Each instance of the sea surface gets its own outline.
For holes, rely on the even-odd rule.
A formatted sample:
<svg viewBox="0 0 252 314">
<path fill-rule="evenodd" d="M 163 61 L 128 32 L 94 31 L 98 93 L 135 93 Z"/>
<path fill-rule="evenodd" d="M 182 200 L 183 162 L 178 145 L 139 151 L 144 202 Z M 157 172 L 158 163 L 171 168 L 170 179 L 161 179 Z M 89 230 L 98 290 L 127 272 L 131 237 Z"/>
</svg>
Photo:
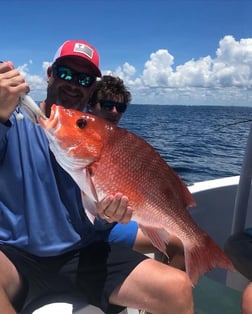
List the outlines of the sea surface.
<svg viewBox="0 0 252 314">
<path fill-rule="evenodd" d="M 130 104 L 120 123 L 121 126 L 143 138 L 155 148 L 166 161 L 180 176 L 187 184 L 207 180 L 230 176 L 239 175 L 241 168 L 251 122 L 241 122 L 252 119 L 252 107 L 208 106 L 159 105 L 140 105 Z"/>
</svg>

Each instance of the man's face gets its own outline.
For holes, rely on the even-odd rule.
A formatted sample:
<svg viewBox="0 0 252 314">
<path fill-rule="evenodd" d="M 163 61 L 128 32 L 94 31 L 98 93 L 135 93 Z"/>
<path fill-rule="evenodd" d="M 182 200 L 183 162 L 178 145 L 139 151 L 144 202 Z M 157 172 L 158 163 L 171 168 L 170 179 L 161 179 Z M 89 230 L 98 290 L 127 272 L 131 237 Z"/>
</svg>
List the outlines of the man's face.
<svg viewBox="0 0 252 314">
<path fill-rule="evenodd" d="M 90 107 L 89 108 L 92 114 L 93 114 L 110 122 L 116 125 L 118 124 L 124 112 L 120 112 L 116 106 L 117 105 L 113 106 L 113 102 L 118 103 L 123 105 L 124 103 L 124 99 L 122 95 L 114 95 L 113 97 L 109 97 L 103 100 L 104 104 L 102 101 L 97 102 L 94 106 Z"/>
<path fill-rule="evenodd" d="M 93 92 L 95 86 L 94 81 L 91 86 L 87 87 L 80 85 L 79 81 L 84 77 L 85 78 L 84 74 L 90 75 L 92 78 L 94 77 L 92 69 L 85 61 L 79 58 L 75 57 L 66 57 L 57 61 L 56 67 L 52 67 L 48 69 L 48 81 L 47 98 L 50 102 L 52 106 L 53 103 L 69 108 L 76 109 L 82 111 L 86 106 L 89 99 Z M 57 69 L 62 69 L 62 67 L 66 68 L 70 74 L 73 73 L 73 77 L 71 80 L 67 80 L 60 78 Z M 69 78 L 69 75 L 65 76 L 63 72 L 63 77 Z"/>
</svg>

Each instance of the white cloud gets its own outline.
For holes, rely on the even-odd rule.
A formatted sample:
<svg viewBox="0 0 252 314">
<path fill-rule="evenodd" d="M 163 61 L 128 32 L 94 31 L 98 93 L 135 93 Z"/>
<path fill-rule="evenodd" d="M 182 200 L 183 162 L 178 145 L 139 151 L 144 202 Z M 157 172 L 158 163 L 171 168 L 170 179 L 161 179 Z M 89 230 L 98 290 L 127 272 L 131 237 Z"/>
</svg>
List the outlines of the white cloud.
<svg viewBox="0 0 252 314">
<path fill-rule="evenodd" d="M 145 63 L 144 70 L 142 76 L 142 81 L 144 85 L 152 87 L 168 87 L 169 85 L 169 79 L 172 75 L 173 72 L 172 67 L 173 62 L 174 58 L 173 57 L 167 50 L 161 49 L 156 52 L 151 54 L 150 56 L 150 60 L 149 60 Z"/>
<path fill-rule="evenodd" d="M 32 60 L 29 60 L 28 64 L 24 64 L 24 65 L 18 67 L 18 69 L 25 79 L 29 84 L 30 88 L 30 92 L 29 94 L 33 99 L 37 101 L 42 100 L 45 98 L 46 94 L 47 84 L 45 78 L 45 74 L 43 76 L 39 75 L 31 75 L 29 71 L 29 65 L 32 65 Z M 42 73 L 46 73 L 45 68 L 46 70 L 48 66 L 44 67 L 44 63 L 43 66 Z M 48 63 L 45 65 L 49 65 Z"/>
<path fill-rule="evenodd" d="M 233 36 L 228 35 L 221 39 L 217 48 L 215 57 L 203 56 L 197 60 L 192 59 L 175 67 L 174 62 L 175 56 L 171 55 L 169 51 L 165 49 L 160 49 L 150 54 L 150 56 L 143 66 L 142 73 L 132 65 L 127 62 L 122 65 L 118 65 L 116 69 L 103 71 L 103 74 L 112 74 L 121 77 L 132 92 L 133 99 L 132 103 L 186 104 L 239 105 L 251 105 L 252 93 L 252 38 L 236 40 Z M 35 91 L 46 91 L 45 75 L 44 77 L 29 74 L 29 66 L 25 64 L 20 69 L 31 86 L 31 89 Z M 42 66 L 43 72 L 46 76 L 46 70 L 49 64 L 48 62 L 44 62 Z M 33 62 L 29 61 L 30 66 Z"/>
</svg>

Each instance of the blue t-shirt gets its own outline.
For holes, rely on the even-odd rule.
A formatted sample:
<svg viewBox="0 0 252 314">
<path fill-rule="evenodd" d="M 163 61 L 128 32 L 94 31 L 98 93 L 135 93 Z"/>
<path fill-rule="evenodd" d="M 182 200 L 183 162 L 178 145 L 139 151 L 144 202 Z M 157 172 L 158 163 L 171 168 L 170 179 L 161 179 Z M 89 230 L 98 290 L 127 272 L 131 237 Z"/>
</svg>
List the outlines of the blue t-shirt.
<svg viewBox="0 0 252 314">
<path fill-rule="evenodd" d="M 84 212 L 82 204 L 80 190 L 71 177 L 59 166 L 49 148 L 47 139 L 41 127 L 35 124 L 26 116 L 21 120 L 17 121 L 14 113 L 6 124 L 0 124 L 0 243 L 6 243 L 17 247 L 38 256 L 52 256 L 61 254 L 73 249 L 79 248 L 97 240 L 112 241 L 124 241 L 132 246 L 135 240 L 138 225 L 133 221 L 126 225 L 116 224 L 109 224 L 99 219 L 93 225 L 88 219 Z"/>
</svg>

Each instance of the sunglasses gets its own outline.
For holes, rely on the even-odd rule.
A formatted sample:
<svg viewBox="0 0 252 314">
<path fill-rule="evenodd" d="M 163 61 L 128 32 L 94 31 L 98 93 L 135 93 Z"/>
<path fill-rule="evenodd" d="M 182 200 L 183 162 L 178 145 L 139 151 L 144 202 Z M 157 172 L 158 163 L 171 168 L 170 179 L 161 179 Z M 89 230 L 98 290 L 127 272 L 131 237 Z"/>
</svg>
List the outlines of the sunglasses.
<svg viewBox="0 0 252 314">
<path fill-rule="evenodd" d="M 117 102 L 110 100 L 99 100 L 99 101 L 101 108 L 107 111 L 112 111 L 114 107 L 116 108 L 117 112 L 122 113 L 124 113 L 125 112 L 127 108 L 127 104 L 125 103 Z"/>
<path fill-rule="evenodd" d="M 70 82 L 75 78 L 77 78 L 78 84 L 83 87 L 89 87 L 95 82 L 96 78 L 96 77 L 89 75 L 84 73 L 78 72 L 66 66 L 54 64 L 53 67 L 57 75 L 57 77 L 65 81 Z"/>
</svg>

